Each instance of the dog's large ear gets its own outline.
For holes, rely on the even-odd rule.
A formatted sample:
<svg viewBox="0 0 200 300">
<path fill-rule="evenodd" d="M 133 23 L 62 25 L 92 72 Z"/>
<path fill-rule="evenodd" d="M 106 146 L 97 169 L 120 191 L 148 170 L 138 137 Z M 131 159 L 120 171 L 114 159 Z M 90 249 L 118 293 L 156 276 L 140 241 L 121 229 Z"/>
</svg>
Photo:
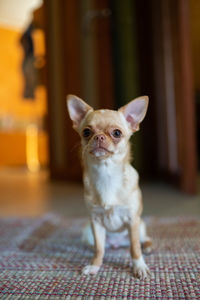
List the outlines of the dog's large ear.
<svg viewBox="0 0 200 300">
<path fill-rule="evenodd" d="M 84 118 L 89 110 L 93 110 L 93 108 L 86 103 L 81 99 L 78 97 L 74 95 L 68 95 L 67 98 L 67 106 L 69 114 L 70 117 L 73 122 L 73 128 L 77 130 L 80 125 L 81 122 Z"/>
<path fill-rule="evenodd" d="M 120 108 L 119 111 L 121 111 L 123 114 L 125 118 L 130 125 L 133 132 L 138 131 L 139 129 L 139 124 L 141 123 L 145 116 L 147 111 L 149 101 L 147 96 L 143 96 L 133 100 L 126 105 Z"/>
</svg>

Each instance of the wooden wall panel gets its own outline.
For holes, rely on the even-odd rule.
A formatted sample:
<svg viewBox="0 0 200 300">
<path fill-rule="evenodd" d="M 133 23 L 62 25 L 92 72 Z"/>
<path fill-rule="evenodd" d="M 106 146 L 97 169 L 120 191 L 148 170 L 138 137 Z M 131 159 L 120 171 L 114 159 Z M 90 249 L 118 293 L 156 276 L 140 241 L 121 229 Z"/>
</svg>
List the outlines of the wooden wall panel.
<svg viewBox="0 0 200 300">
<path fill-rule="evenodd" d="M 94 7 L 97 13 L 97 16 L 94 23 L 95 27 L 96 35 L 96 43 L 97 63 L 96 67 L 97 71 L 98 89 L 98 106 L 102 108 L 113 109 L 115 105 L 114 100 L 114 94 L 113 71 L 112 58 L 111 29 L 111 17 L 110 0 L 100 0 L 102 1 L 95 0 L 95 4 Z"/>
<path fill-rule="evenodd" d="M 192 70 L 190 43 L 189 20 L 189 11 L 188 2 L 184 0 L 178 0 L 175 2 L 172 0 L 161 1 L 157 0 L 152 0 L 152 19 L 153 25 L 154 57 L 155 83 L 155 90 L 157 113 L 158 154 L 159 166 L 161 172 L 167 174 L 169 179 L 179 185 L 180 190 L 188 193 L 195 194 L 197 185 L 197 159 L 195 129 L 195 105 Z"/>
<path fill-rule="evenodd" d="M 47 78 L 48 82 L 47 86 L 48 96 L 49 124 L 50 148 L 50 171 L 51 177 L 57 179 L 80 180 L 81 176 L 81 171 L 79 159 L 77 153 L 74 147 L 79 141 L 78 135 L 73 131 L 71 122 L 69 119 L 66 108 L 66 94 L 75 94 L 81 97 L 81 84 L 80 71 L 81 67 L 80 62 L 80 26 L 79 22 L 80 18 L 79 13 L 79 5 L 78 1 L 67 1 L 61 0 L 59 1 L 49 0 L 44 1 L 44 5 L 46 20 L 46 37 L 47 59 Z"/>
<path fill-rule="evenodd" d="M 178 153 L 180 168 L 180 186 L 182 190 L 188 193 L 195 194 L 197 191 L 197 157 L 196 142 L 195 119 L 195 102 L 193 80 L 192 63 L 190 37 L 189 14 L 189 5 L 188 1 L 182 0 L 178 0 L 175 6 L 173 1 L 171 1 L 171 8 L 173 24 L 174 57 L 175 77 L 175 90 L 176 94 L 177 116 L 178 148 Z"/>
</svg>

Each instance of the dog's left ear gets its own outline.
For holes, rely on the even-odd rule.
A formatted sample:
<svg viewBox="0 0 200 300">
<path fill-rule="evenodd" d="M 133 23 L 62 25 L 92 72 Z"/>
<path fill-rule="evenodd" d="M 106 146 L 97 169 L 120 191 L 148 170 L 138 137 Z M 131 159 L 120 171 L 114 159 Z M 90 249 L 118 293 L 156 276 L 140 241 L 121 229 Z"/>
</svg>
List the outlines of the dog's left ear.
<svg viewBox="0 0 200 300">
<path fill-rule="evenodd" d="M 141 123 L 145 116 L 147 111 L 149 99 L 148 96 L 143 96 L 133 100 L 124 106 L 119 109 L 120 112 L 122 112 L 125 118 L 130 125 L 133 132 L 138 131 L 139 129 L 139 124 Z"/>
<path fill-rule="evenodd" d="M 78 97 L 74 95 L 68 95 L 67 98 L 67 106 L 69 114 L 70 117 L 73 122 L 73 128 L 77 131 L 79 127 L 81 122 L 84 118 L 86 115 L 88 111 L 93 110 L 94 109 L 90 106 L 88 104 Z"/>
</svg>

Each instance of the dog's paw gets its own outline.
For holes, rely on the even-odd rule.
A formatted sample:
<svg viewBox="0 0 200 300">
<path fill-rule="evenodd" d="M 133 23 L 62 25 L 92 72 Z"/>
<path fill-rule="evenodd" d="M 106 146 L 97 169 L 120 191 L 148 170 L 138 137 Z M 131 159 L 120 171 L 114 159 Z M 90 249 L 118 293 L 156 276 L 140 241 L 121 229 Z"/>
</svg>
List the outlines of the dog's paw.
<svg viewBox="0 0 200 300">
<path fill-rule="evenodd" d="M 146 240 L 146 241 L 142 243 L 142 247 L 143 253 L 147 255 L 151 253 L 153 249 L 152 248 L 152 243 L 151 239 L 150 239 Z"/>
<path fill-rule="evenodd" d="M 138 259 L 134 259 L 133 262 L 133 273 L 134 277 L 136 277 L 140 279 L 144 279 L 150 277 L 151 273 L 149 269 L 144 261 L 143 257 L 142 257 Z"/>
<path fill-rule="evenodd" d="M 99 271 L 100 267 L 95 265 L 88 265 L 84 267 L 82 271 L 82 274 L 87 275 L 94 275 Z"/>
</svg>

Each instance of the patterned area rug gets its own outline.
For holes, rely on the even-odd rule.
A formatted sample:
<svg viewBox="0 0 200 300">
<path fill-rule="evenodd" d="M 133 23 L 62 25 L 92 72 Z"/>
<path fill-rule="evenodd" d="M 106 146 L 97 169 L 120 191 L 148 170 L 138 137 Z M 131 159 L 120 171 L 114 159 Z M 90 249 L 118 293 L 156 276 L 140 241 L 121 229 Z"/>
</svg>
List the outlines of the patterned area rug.
<svg viewBox="0 0 200 300">
<path fill-rule="evenodd" d="M 80 243 L 81 230 L 85 224 L 85 220 L 63 220 L 60 216 L 46 215 L 37 219 L 6 219 L 0 220 L 0 299 L 118 299 L 200 299 L 200 220 L 193 218 L 187 218 L 163 219 L 151 218 L 147 220 L 149 227 L 149 233 L 154 241 L 154 250 L 152 254 L 144 257 L 152 273 L 151 278 L 141 281 L 132 277 L 131 270 L 131 262 L 128 248 L 107 249 L 104 263 L 97 276 L 81 276 L 81 270 L 90 260 L 92 256 L 92 250 Z"/>
</svg>

